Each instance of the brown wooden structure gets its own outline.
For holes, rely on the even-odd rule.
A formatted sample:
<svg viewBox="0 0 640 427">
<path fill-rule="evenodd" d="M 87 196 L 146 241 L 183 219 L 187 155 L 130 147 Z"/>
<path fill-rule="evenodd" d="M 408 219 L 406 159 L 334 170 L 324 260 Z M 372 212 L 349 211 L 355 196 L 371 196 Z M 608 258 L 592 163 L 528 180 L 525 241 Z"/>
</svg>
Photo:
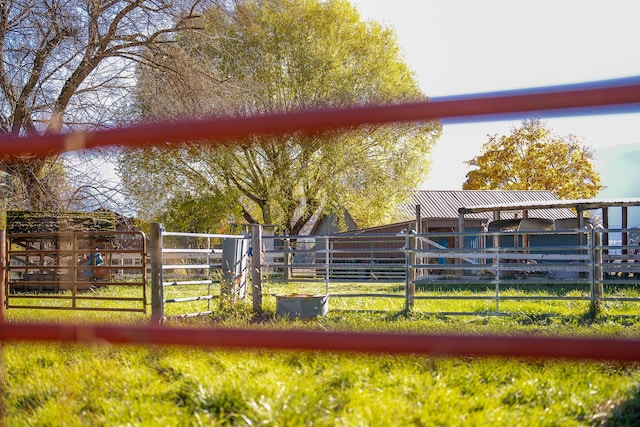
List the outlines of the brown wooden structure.
<svg viewBox="0 0 640 427">
<path fill-rule="evenodd" d="M 7 235 L 5 259 L 6 267 L 4 294 L 6 308 L 55 308 L 127 311 L 146 311 L 146 236 L 140 232 L 93 231 L 88 232 L 32 233 L 18 233 Z M 133 296 L 99 297 L 85 291 L 107 286 L 125 286 L 138 289 Z M 99 307 L 94 303 L 98 299 L 132 303 L 127 307 Z M 141 260 L 137 263 L 125 264 L 121 261 L 126 257 Z M 51 301 L 63 301 L 68 304 L 58 305 Z M 131 304 L 137 305 L 132 309 Z"/>
</svg>

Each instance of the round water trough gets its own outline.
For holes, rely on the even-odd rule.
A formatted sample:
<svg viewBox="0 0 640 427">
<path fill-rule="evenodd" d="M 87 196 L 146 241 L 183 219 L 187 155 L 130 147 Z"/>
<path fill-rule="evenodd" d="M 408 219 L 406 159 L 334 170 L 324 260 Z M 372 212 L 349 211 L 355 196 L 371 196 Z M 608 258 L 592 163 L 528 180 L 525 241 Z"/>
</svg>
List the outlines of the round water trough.
<svg viewBox="0 0 640 427">
<path fill-rule="evenodd" d="M 328 295 L 322 294 L 287 294 L 285 295 L 276 295 L 276 313 L 277 315 L 293 319 L 306 319 L 321 316 L 325 316 L 328 312 Z"/>
</svg>

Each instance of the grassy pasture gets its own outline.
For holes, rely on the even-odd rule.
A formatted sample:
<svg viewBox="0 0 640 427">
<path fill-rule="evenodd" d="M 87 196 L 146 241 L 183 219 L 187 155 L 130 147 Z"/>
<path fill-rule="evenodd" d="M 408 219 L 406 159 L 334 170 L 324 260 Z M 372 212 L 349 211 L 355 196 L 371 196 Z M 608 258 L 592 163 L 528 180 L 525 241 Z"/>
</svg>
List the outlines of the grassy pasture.
<svg viewBox="0 0 640 427">
<path fill-rule="evenodd" d="M 640 424 L 640 364 L 460 357 L 456 358 L 325 353 L 255 351 L 234 352 L 211 349 L 138 347 L 103 344 L 91 346 L 14 343 L 2 345 L 2 388 L 3 420 L 6 426 L 111 426 L 115 425 L 146 426 L 247 425 L 284 426 L 386 426 L 395 425 L 450 426 L 485 425 L 510 426 L 631 426 Z M 216 314 L 201 318 L 169 320 L 171 325 L 270 328 L 309 328 L 325 330 L 382 331 L 483 334 L 529 334 L 640 337 L 639 303 L 605 303 L 603 312 L 594 319 L 588 315 L 588 301 L 503 301 L 500 308 L 512 314 L 508 316 L 452 316 L 433 314 L 440 311 L 463 312 L 492 310 L 494 302 L 458 300 L 417 300 L 415 313 L 404 313 L 404 299 L 363 297 L 330 299 L 328 316 L 309 321 L 289 321 L 275 317 L 275 298 L 265 296 L 265 313 L 255 317 L 246 303 L 219 310 L 220 300 L 210 302 Z M 138 313 L 86 312 L 9 309 L 9 320 L 141 323 L 149 317 Z M 332 293 L 403 293 L 397 284 L 379 285 L 332 285 Z M 273 283 L 265 285 L 266 294 L 324 291 L 324 284 L 284 285 Z M 462 289 L 418 289 L 417 294 L 446 291 L 449 295 L 490 294 L 493 290 Z M 204 310 L 201 302 L 167 305 L 166 314 Z M 541 288 L 532 290 L 505 289 L 504 293 L 552 295 L 559 290 Z M 191 287 L 188 292 L 174 288 L 168 296 L 174 298 L 207 292 Z M 638 290 L 632 287 L 617 291 L 627 296 L 637 296 Z M 569 288 L 561 293 L 580 294 L 582 290 Z M 110 288 L 95 290 L 107 294 L 119 291 Z"/>
</svg>

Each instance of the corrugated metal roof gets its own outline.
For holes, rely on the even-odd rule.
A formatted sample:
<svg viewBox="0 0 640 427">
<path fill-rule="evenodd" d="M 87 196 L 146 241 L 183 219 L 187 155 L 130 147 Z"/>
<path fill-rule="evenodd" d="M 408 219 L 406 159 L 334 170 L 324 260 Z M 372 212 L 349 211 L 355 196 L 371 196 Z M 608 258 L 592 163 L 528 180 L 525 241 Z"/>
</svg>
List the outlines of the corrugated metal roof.
<svg viewBox="0 0 640 427">
<path fill-rule="evenodd" d="M 520 202 L 513 202 L 505 204 L 495 204 L 483 205 L 465 206 L 460 208 L 459 212 L 467 214 L 470 213 L 476 213 L 486 211 L 492 211 L 499 209 L 504 211 L 509 210 L 536 209 L 552 209 L 573 208 L 577 210 L 586 210 L 599 209 L 609 207 L 621 207 L 640 206 L 640 199 L 634 198 L 622 198 L 620 199 L 586 199 L 564 200 L 551 200 Z"/>
<path fill-rule="evenodd" d="M 520 190 L 510 191 L 480 190 L 458 190 L 454 191 L 442 190 L 423 190 L 412 192 L 412 201 L 401 205 L 398 209 L 404 220 L 415 219 L 415 206 L 420 205 L 422 218 L 458 218 L 460 208 L 478 206 L 491 206 L 515 204 L 524 204 L 536 202 L 548 204 L 559 200 L 549 191 Z M 572 218 L 576 215 L 568 208 L 560 209 L 529 209 L 529 217 L 552 219 Z M 485 211 L 466 214 L 465 218 L 493 219 L 493 211 Z"/>
</svg>

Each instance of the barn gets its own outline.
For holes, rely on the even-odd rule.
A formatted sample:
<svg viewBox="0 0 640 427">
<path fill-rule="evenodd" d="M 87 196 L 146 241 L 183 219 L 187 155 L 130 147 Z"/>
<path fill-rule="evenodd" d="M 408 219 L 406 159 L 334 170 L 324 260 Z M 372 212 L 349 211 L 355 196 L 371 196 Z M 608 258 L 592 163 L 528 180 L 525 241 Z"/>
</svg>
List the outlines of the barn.
<svg viewBox="0 0 640 427">
<path fill-rule="evenodd" d="M 476 233 L 487 229 L 488 225 L 497 217 L 493 210 L 484 210 L 477 212 L 467 212 L 464 216 L 464 224 L 460 223 L 460 208 L 472 206 L 517 205 L 527 206 L 532 203 L 548 203 L 559 201 L 551 192 L 527 190 L 519 191 L 464 190 L 448 191 L 443 190 L 431 191 L 412 191 L 409 201 L 398 206 L 398 215 L 403 221 L 376 227 L 358 229 L 352 221 L 352 229 L 339 233 L 336 218 L 329 216 L 322 217 L 314 227 L 314 231 L 322 230 L 324 232 L 315 234 L 315 249 L 320 252 L 328 245 L 331 249 L 333 263 L 343 262 L 352 266 L 362 264 L 386 266 L 387 270 L 398 268 L 394 266 L 405 262 L 404 248 L 406 241 L 406 230 L 416 230 L 419 234 L 434 233 L 435 244 L 441 247 L 455 247 L 460 245 L 451 234 L 461 229 Z M 510 219 L 537 218 L 551 222 L 575 218 L 575 213 L 569 208 L 556 209 L 552 208 L 509 210 Z M 477 243 L 477 237 L 470 236 L 463 246 L 474 247 Z M 351 222 L 342 220 L 344 225 Z"/>
<path fill-rule="evenodd" d="M 532 203 L 558 201 L 551 191 L 523 190 L 505 191 L 485 190 L 418 190 L 412 192 L 408 201 L 397 205 L 397 216 L 402 220 L 396 223 L 370 228 L 359 229 L 347 211 L 340 222 L 346 225 L 347 230 L 342 233 L 395 233 L 407 228 L 412 224 L 421 223 L 421 232 L 450 232 L 457 231 L 459 227 L 459 209 L 463 207 L 512 205 L 519 204 L 526 205 Z M 540 218 L 552 220 L 570 218 L 575 218 L 575 213 L 570 209 L 556 209 L 548 208 L 527 210 L 527 208 L 508 212 L 512 217 L 522 217 Z M 496 219 L 492 210 L 465 214 L 465 230 L 472 231 L 479 231 L 483 229 L 492 221 Z M 320 218 L 314 225 L 310 235 L 323 235 L 336 234 L 341 232 L 338 219 L 333 215 L 328 215 Z"/>
</svg>

